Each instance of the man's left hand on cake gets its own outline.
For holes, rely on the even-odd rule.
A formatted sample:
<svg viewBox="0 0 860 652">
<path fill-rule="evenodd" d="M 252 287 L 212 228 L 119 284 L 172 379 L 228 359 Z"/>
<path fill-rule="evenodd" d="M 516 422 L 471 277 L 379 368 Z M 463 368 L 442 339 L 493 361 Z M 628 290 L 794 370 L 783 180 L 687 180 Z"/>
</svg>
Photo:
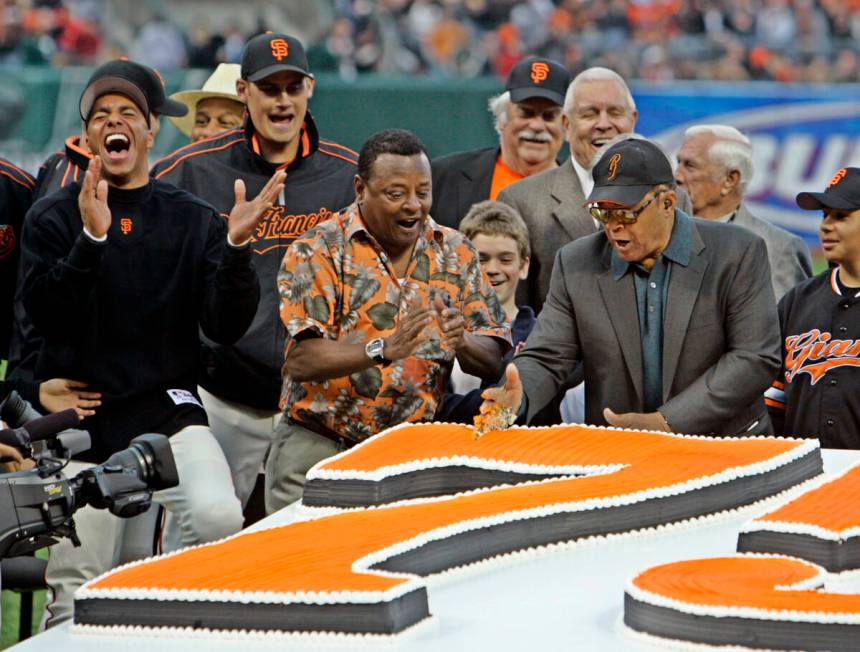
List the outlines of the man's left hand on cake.
<svg viewBox="0 0 860 652">
<path fill-rule="evenodd" d="M 474 417 L 475 439 L 479 438 L 491 431 L 507 429 L 515 423 L 522 406 L 524 395 L 517 368 L 512 364 L 508 364 L 505 371 L 505 383 L 501 387 L 489 388 L 482 393 L 483 402 L 480 407 L 480 412 Z"/>
</svg>

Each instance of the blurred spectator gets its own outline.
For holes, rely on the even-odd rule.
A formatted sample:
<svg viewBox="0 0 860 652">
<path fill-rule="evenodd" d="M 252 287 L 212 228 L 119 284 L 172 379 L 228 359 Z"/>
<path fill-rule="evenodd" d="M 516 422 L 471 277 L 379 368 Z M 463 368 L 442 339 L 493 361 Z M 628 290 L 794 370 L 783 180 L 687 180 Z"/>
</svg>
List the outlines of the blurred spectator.
<svg viewBox="0 0 860 652">
<path fill-rule="evenodd" d="M 165 16 L 157 14 L 141 28 L 131 48 L 130 58 L 163 72 L 185 66 L 186 52 L 183 34 Z"/>
<path fill-rule="evenodd" d="M 796 31 L 795 17 L 789 4 L 788 0 L 764 0 L 763 6 L 758 9 L 755 22 L 755 34 L 758 41 L 763 45 L 770 48 L 779 49 L 786 47 L 793 41 Z"/>
<path fill-rule="evenodd" d="M 348 81 L 364 73 L 419 75 L 423 74 L 468 77 L 491 73 L 503 80 L 516 62 L 531 54 L 564 62 L 573 75 L 590 66 L 612 67 L 626 78 L 660 80 L 698 79 L 832 82 L 857 80 L 857 60 L 860 55 L 860 2 L 856 0 L 317 0 L 330 6 L 330 20 L 315 43 L 308 43 L 308 54 L 317 70 L 335 72 Z M 134 40 L 116 36 L 122 30 L 104 28 L 105 6 L 117 0 L 0 0 L 0 65 L 51 64 L 93 64 L 124 54 L 165 70 L 181 66 L 211 68 L 222 62 L 238 62 L 247 34 L 240 26 L 248 8 L 236 5 L 236 23 L 215 29 L 198 16 L 183 24 L 178 15 L 156 16 L 144 24 Z M 200 16 L 209 17 L 202 2 Z"/>
</svg>

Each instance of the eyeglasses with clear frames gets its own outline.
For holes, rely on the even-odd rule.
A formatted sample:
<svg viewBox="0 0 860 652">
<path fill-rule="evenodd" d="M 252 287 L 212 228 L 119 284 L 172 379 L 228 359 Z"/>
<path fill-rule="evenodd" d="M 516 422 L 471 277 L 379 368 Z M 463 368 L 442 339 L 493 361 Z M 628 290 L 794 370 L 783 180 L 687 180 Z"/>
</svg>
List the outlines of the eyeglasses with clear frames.
<svg viewBox="0 0 860 652">
<path fill-rule="evenodd" d="M 608 224 L 613 217 L 621 224 L 629 225 L 635 223 L 643 212 L 662 194 L 663 190 L 661 190 L 656 193 L 643 205 L 639 208 L 634 210 L 621 208 L 604 208 L 595 203 L 589 204 L 589 211 L 592 216 L 603 224 Z"/>
</svg>

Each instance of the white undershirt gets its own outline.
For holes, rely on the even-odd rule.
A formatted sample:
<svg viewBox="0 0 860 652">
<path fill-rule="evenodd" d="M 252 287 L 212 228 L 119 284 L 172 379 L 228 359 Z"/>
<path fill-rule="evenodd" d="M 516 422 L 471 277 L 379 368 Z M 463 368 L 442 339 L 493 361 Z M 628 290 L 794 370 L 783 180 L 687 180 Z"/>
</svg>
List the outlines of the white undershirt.
<svg viewBox="0 0 860 652">
<path fill-rule="evenodd" d="M 586 169 L 579 164 L 573 156 L 569 157 L 579 180 L 585 197 L 588 197 L 593 189 L 594 183 L 591 171 Z"/>
<path fill-rule="evenodd" d="M 593 189 L 594 183 L 593 177 L 590 170 L 587 170 L 579 164 L 573 156 L 571 156 L 570 160 L 574 170 L 580 182 L 583 193 L 586 198 L 590 195 Z M 603 226 L 599 221 L 592 217 L 596 229 L 600 230 Z"/>
</svg>

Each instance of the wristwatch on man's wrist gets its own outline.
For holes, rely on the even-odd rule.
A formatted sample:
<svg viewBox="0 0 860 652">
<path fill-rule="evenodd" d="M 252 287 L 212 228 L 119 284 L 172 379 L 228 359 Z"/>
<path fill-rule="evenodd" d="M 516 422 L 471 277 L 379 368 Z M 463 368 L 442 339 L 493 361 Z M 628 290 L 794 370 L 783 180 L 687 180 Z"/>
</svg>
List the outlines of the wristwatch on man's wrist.
<svg viewBox="0 0 860 652">
<path fill-rule="evenodd" d="M 365 347 L 366 355 L 376 363 L 381 364 L 388 362 L 387 361 L 384 356 L 384 339 L 380 337 L 379 338 L 375 338 L 368 341 Z"/>
</svg>

